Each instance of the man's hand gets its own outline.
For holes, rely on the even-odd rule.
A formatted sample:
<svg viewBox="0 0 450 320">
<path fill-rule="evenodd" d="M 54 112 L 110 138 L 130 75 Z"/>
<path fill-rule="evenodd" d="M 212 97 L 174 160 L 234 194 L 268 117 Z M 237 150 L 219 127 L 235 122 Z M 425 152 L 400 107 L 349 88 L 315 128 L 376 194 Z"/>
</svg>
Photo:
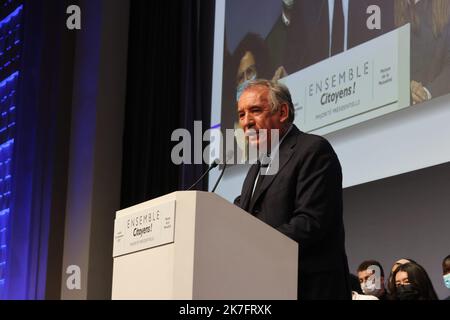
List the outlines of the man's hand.
<svg viewBox="0 0 450 320">
<path fill-rule="evenodd" d="M 411 82 L 411 94 L 413 102 L 413 104 L 420 103 L 429 100 L 428 94 L 421 83 L 413 80 Z"/>
</svg>

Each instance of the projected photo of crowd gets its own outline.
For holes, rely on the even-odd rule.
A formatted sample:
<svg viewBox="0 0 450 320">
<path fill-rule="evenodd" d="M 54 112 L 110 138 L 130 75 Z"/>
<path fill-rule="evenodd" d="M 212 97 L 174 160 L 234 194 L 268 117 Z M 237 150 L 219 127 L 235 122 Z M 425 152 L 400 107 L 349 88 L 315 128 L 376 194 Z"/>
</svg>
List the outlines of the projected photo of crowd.
<svg viewBox="0 0 450 320">
<path fill-rule="evenodd" d="M 221 128 L 237 128 L 236 104 L 248 81 L 258 78 L 277 80 L 286 84 L 292 93 L 296 112 L 296 123 L 303 131 L 324 134 L 450 93 L 450 0 L 231 0 L 226 0 L 223 56 Z"/>
</svg>

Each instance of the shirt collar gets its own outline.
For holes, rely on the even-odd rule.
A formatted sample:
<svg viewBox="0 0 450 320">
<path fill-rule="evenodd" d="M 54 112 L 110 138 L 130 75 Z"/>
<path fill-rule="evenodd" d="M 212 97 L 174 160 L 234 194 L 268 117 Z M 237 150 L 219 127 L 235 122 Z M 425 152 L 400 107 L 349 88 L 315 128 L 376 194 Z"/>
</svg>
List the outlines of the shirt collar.
<svg viewBox="0 0 450 320">
<path fill-rule="evenodd" d="M 267 167 L 272 161 L 277 154 L 280 146 L 286 137 L 292 129 L 293 128 L 293 124 L 290 124 L 289 128 L 287 130 L 276 145 L 272 148 L 271 153 L 266 157 L 263 155 L 264 158 L 261 159 L 261 162 L 263 167 Z"/>
<path fill-rule="evenodd" d="M 289 26 L 290 25 L 290 21 L 287 17 L 283 11 L 282 16 L 282 20 L 285 25 L 285 26 Z"/>
</svg>

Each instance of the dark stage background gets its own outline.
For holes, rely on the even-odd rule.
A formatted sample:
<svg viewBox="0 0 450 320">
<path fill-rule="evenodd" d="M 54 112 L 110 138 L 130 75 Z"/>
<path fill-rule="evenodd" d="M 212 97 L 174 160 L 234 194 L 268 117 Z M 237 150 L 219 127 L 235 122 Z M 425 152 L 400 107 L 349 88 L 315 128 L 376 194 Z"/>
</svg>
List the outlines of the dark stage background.
<svg viewBox="0 0 450 320">
<path fill-rule="evenodd" d="M 111 295 L 113 224 L 116 210 L 190 186 L 206 168 L 202 165 L 174 166 L 170 158 L 172 148 L 171 133 L 178 128 L 186 128 L 192 132 L 194 120 L 202 121 L 204 131 L 210 127 L 211 95 L 215 1 L 198 0 L 182 1 L 114 0 L 22 0 L 15 3 L 23 3 L 23 43 L 19 85 L 11 212 L 8 222 L 6 281 L 0 292 L 0 299 L 109 299 Z M 429 272 L 438 293 L 443 297 L 447 291 L 443 286 L 439 260 L 448 254 L 449 237 L 445 227 L 449 225 L 450 164 L 445 164 L 349 188 L 344 191 L 347 250 L 352 271 L 361 260 L 371 258 L 380 259 L 387 272 L 395 258 L 406 256 L 421 262 Z M 82 30 L 70 31 L 66 28 L 66 8 L 74 3 L 82 8 Z M 81 290 L 68 290 L 66 268 L 76 265 L 81 269 Z M 205 179 L 198 189 L 205 191 L 208 183 Z"/>
<path fill-rule="evenodd" d="M 203 165 L 181 166 L 173 165 L 170 157 L 172 148 L 176 144 L 171 141 L 171 133 L 178 128 L 186 128 L 193 134 L 193 121 L 203 121 L 204 130 L 208 129 L 210 124 L 214 12 L 214 1 L 197 1 L 131 1 L 126 111 L 124 135 L 124 148 L 121 207 L 125 207 L 175 191 L 188 188 L 205 169 Z M 198 187 L 202 190 L 207 190 L 207 178 Z"/>
</svg>

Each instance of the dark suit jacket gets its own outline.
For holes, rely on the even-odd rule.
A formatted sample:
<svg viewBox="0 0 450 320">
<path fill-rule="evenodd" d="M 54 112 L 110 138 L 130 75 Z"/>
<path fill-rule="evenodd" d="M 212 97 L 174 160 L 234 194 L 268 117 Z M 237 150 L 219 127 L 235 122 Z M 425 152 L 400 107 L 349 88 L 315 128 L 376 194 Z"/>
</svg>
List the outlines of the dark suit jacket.
<svg viewBox="0 0 450 320">
<path fill-rule="evenodd" d="M 241 195 L 235 200 L 235 204 L 242 208 L 299 243 L 299 297 L 317 299 L 344 299 L 350 296 L 347 259 L 345 254 L 342 197 L 342 177 L 340 163 L 330 144 L 323 138 L 301 132 L 294 125 L 280 146 L 279 153 L 279 169 L 277 174 L 264 176 L 263 182 L 260 188 L 256 189 L 252 200 L 253 183 L 257 174 L 258 169 L 256 165 L 252 166 L 244 182 Z M 319 290 L 312 295 L 311 290 Z"/>
<path fill-rule="evenodd" d="M 291 17 L 289 26 L 284 25 L 281 13 L 265 40 L 267 44 L 272 62 L 275 69 L 281 66 L 284 67 L 288 74 L 294 73 L 310 65 L 309 61 L 306 61 L 306 55 L 309 49 L 308 38 L 308 30 L 316 26 L 310 25 L 311 21 L 311 14 L 310 10 L 315 10 L 311 8 L 306 9 L 307 2 L 303 0 L 296 0 L 291 11 Z"/>
<path fill-rule="evenodd" d="M 304 68 L 308 67 L 328 58 L 329 56 L 329 29 L 328 6 L 328 0 L 298 0 L 295 4 L 301 14 L 301 21 L 295 22 L 301 26 L 292 28 L 294 30 L 303 29 L 302 33 L 302 42 L 296 42 L 296 34 L 290 34 L 288 38 L 289 45 L 295 46 L 300 45 L 304 51 L 301 56 L 301 67 Z"/>
<path fill-rule="evenodd" d="M 292 12 L 291 23 L 288 27 L 284 25 L 280 16 L 266 38 L 266 42 L 268 46 L 273 63 L 275 67 L 284 66 L 288 74 L 290 74 L 329 58 L 329 41 L 330 37 L 328 0 L 296 0 Z M 358 45 L 375 38 L 394 29 L 393 0 L 349 0 L 348 17 L 348 37 L 347 48 L 350 49 Z M 369 16 L 366 12 L 368 7 L 373 4 L 379 6 L 381 10 L 381 30 L 369 30 L 367 27 L 367 20 Z"/>
<path fill-rule="evenodd" d="M 348 32 L 347 49 L 350 49 L 365 42 L 391 31 L 394 29 L 394 23 L 393 0 L 349 0 L 348 15 Z M 310 66 L 323 60 L 329 58 L 330 25 L 329 16 L 328 0 L 300 0 L 296 2 L 303 13 L 301 23 L 307 36 L 307 40 L 302 40 L 303 50 L 305 51 L 302 55 L 302 67 Z M 368 6 L 373 4 L 379 6 L 381 10 L 381 30 L 369 30 L 367 27 L 367 19 L 371 16 L 366 13 Z M 290 45 L 295 42 L 294 38 L 290 38 Z"/>
</svg>

